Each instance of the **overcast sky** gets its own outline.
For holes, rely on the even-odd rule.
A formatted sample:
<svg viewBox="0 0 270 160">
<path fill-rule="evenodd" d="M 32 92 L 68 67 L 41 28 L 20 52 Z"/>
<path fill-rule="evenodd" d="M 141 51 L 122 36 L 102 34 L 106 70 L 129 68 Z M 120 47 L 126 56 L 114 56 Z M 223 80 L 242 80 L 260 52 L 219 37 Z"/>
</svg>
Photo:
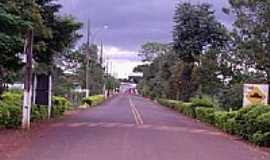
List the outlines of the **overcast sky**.
<svg viewBox="0 0 270 160">
<path fill-rule="evenodd" d="M 93 41 L 98 42 L 102 39 L 104 42 L 105 48 L 105 52 L 113 64 L 113 70 L 118 76 L 122 78 L 127 76 L 131 73 L 133 68 L 140 63 L 136 53 L 140 50 L 140 46 L 146 42 L 162 42 L 167 43 L 172 41 L 172 37 L 171 33 L 173 28 L 173 17 L 176 3 L 180 0 L 58 0 L 63 6 L 62 13 L 72 15 L 81 22 L 87 23 L 88 18 L 91 22 L 91 29 L 95 36 Z M 216 11 L 216 15 L 219 20 L 227 26 L 231 26 L 231 18 L 223 14 L 221 10 L 224 7 L 228 6 L 227 0 L 184 0 L 193 3 L 198 3 L 207 2 L 213 5 L 213 7 Z M 81 32 L 86 35 L 86 25 Z M 105 25 L 109 27 L 106 31 L 104 28 Z M 85 42 L 85 38 L 81 40 Z"/>
</svg>

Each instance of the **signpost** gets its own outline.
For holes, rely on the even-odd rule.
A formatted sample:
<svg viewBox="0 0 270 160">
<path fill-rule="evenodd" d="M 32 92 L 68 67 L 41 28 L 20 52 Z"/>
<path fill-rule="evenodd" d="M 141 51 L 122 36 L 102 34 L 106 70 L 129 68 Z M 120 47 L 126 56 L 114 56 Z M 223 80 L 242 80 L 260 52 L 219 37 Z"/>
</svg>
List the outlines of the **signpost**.
<svg viewBox="0 0 270 160">
<path fill-rule="evenodd" d="M 44 105 L 48 106 L 48 117 L 49 119 L 51 115 L 52 103 L 52 77 L 53 76 L 44 74 L 40 74 L 35 76 L 36 78 L 34 79 L 36 79 L 34 83 L 35 83 L 34 94 L 34 100 L 35 104 L 40 105 Z"/>
<path fill-rule="evenodd" d="M 243 106 L 245 107 L 253 105 L 261 104 L 263 105 L 267 105 L 268 103 L 269 90 L 269 86 L 265 84 L 245 84 L 244 87 L 244 97 Z"/>
</svg>

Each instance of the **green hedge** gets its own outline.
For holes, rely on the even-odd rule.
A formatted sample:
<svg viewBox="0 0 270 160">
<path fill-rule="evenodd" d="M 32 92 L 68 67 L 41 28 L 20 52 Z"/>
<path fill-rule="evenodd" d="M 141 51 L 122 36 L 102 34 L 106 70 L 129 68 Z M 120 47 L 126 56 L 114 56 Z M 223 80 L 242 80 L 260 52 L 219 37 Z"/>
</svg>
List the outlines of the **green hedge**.
<svg viewBox="0 0 270 160">
<path fill-rule="evenodd" d="M 207 105 L 207 103 L 202 103 L 197 100 L 195 104 L 191 103 L 184 103 L 179 101 L 175 101 L 162 99 L 157 101 L 163 105 L 176 110 L 188 116 L 195 118 L 202 121 L 213 125 L 223 130 L 224 131 L 238 136 L 255 144 L 262 146 L 270 147 L 270 106 L 259 105 L 241 109 L 237 111 L 229 112 L 223 111 L 219 111 L 212 105 Z"/>
<path fill-rule="evenodd" d="M 22 115 L 22 109 L 23 97 L 21 93 L 6 92 L 1 96 L 0 105 L 0 128 L 4 128 L 8 129 L 12 128 L 16 128 L 20 127 L 21 123 Z M 63 115 L 65 111 L 69 109 L 71 105 L 69 101 L 62 97 L 53 97 L 52 117 L 56 118 L 61 116 Z M 47 106 L 39 106 L 33 105 L 31 109 L 31 122 L 35 121 L 47 119 L 48 115 Z"/>
<path fill-rule="evenodd" d="M 209 108 L 199 107 L 195 109 L 195 113 L 197 118 L 198 119 L 204 122 L 212 124 L 215 124 L 215 109 L 211 108 Z"/>
<path fill-rule="evenodd" d="M 96 95 L 94 96 L 90 96 L 86 98 L 85 97 L 82 101 L 82 104 L 87 104 L 89 106 L 95 106 L 101 104 L 105 101 L 105 96 L 101 95 Z"/>
</svg>

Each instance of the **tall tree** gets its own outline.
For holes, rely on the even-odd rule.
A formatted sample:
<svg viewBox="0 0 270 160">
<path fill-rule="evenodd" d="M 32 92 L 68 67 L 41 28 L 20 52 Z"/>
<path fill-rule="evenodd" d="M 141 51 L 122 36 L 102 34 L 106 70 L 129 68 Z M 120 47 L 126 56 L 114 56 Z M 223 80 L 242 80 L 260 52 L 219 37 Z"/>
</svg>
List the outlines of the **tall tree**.
<svg viewBox="0 0 270 160">
<path fill-rule="evenodd" d="M 165 54 L 168 53 L 171 48 L 170 49 L 169 45 L 155 42 L 148 42 L 150 43 L 146 43 L 140 48 L 142 48 L 139 54 L 139 55 L 142 59 L 142 61 L 147 62 L 151 62 L 156 58 Z"/>
<path fill-rule="evenodd" d="M 33 23 L 29 20 L 25 20 L 21 15 L 16 12 L 17 6 L 18 8 L 16 1 L 0 1 L 0 57 L 0 94 L 3 92 L 4 88 L 4 82 L 9 82 L 12 74 L 13 73 L 21 68 L 22 64 L 19 53 L 22 53 L 23 49 L 23 36 L 25 32 L 29 29 L 33 27 Z M 28 3 L 28 8 L 31 12 L 33 7 L 32 3 Z"/>
<path fill-rule="evenodd" d="M 234 30 L 235 44 L 235 50 L 238 61 L 242 67 L 246 69 L 246 70 L 255 69 L 259 72 L 263 72 L 266 74 L 268 83 L 270 84 L 270 33 L 270 1 L 266 0 L 230 0 L 231 8 L 230 12 L 236 16 L 236 20 L 234 24 L 235 28 Z"/>
<path fill-rule="evenodd" d="M 214 12 L 209 4 L 193 5 L 189 3 L 180 3 L 176 9 L 174 18 L 175 24 L 173 35 L 174 43 L 174 48 L 179 58 L 183 61 L 184 65 L 181 74 L 181 84 L 187 86 L 192 86 L 188 83 L 190 83 L 192 79 L 193 70 L 195 66 L 200 64 L 201 59 L 201 55 L 206 54 L 208 49 L 215 48 L 219 48 L 223 46 L 226 39 L 225 33 L 225 28 L 222 24 L 217 21 L 215 17 Z M 197 89 L 195 88 L 192 90 L 187 91 L 186 95 L 183 100 L 188 100 Z"/>
</svg>

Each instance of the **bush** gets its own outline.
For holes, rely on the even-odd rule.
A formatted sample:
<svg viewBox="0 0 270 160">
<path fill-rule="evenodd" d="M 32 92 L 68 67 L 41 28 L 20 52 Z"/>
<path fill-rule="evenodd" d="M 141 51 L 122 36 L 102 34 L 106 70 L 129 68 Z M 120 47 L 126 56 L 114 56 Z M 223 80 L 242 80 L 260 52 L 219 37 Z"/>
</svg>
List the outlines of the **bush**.
<svg viewBox="0 0 270 160">
<path fill-rule="evenodd" d="M 94 95 L 96 96 L 91 96 L 83 99 L 82 102 L 82 104 L 86 104 L 90 106 L 95 106 L 100 104 L 104 102 L 105 101 L 105 97 L 102 95 Z"/>
<path fill-rule="evenodd" d="M 261 131 L 264 132 L 270 132 L 270 112 L 266 112 L 268 113 L 265 113 L 261 115 L 256 118 L 256 126 L 257 126 L 256 128 Z"/>
<path fill-rule="evenodd" d="M 219 111 L 214 113 L 214 121 L 215 126 L 227 132 L 232 133 L 233 133 L 233 126 L 235 121 L 234 118 L 236 116 L 237 112 L 223 112 Z"/>
<path fill-rule="evenodd" d="M 195 109 L 195 111 L 197 119 L 201 120 L 202 121 L 210 124 L 214 124 L 215 120 L 215 109 L 211 108 L 210 108 L 199 107 Z"/>
<path fill-rule="evenodd" d="M 183 103 L 181 101 L 171 100 L 162 99 L 158 99 L 158 101 L 160 104 L 173 109 L 177 109 L 177 110 L 182 107 Z"/>
<path fill-rule="evenodd" d="M 0 128 L 9 128 L 7 129 L 14 128 L 18 128 L 18 125 L 19 127 L 21 123 L 22 113 L 21 107 L 16 106 L 3 103 L 1 103 L 0 106 Z"/>
<path fill-rule="evenodd" d="M 193 103 L 184 103 L 180 101 L 173 100 L 159 99 L 158 98 L 158 102 L 162 105 L 175 110 L 179 111 L 179 112 L 191 117 L 195 118 L 196 117 L 195 108 L 192 104 Z"/>
<path fill-rule="evenodd" d="M 22 93 L 12 92 L 5 92 L 1 97 L 2 102 L 9 105 L 14 105 L 18 106 L 22 105 L 23 101 L 23 95 Z"/>
<path fill-rule="evenodd" d="M 268 147 L 270 147 L 270 132 L 267 132 L 263 133 L 260 131 L 256 132 L 256 133 L 252 135 L 251 142 L 257 145 Z"/>
<path fill-rule="evenodd" d="M 46 106 L 34 106 L 36 105 L 32 106 L 31 111 L 31 121 L 44 120 L 48 118 L 48 107 Z"/>
<path fill-rule="evenodd" d="M 82 100 L 82 104 L 86 104 L 90 106 L 92 106 L 92 99 L 89 97 L 84 98 Z"/>
<path fill-rule="evenodd" d="M 192 106 L 196 108 L 197 107 L 201 107 L 214 108 L 219 106 L 218 102 L 216 102 L 218 101 L 208 96 L 204 96 L 201 98 L 192 98 L 191 100 Z"/>
<path fill-rule="evenodd" d="M 189 103 L 185 103 L 187 104 L 183 104 L 182 113 L 183 113 L 188 116 L 194 118 L 196 118 L 196 112 L 195 111 L 196 107 L 193 105 Z"/>
<path fill-rule="evenodd" d="M 53 105 L 51 114 L 53 118 L 54 117 L 55 118 L 63 116 L 65 111 L 70 110 L 71 108 L 71 104 L 67 99 L 63 97 L 59 97 L 55 96 L 54 98 L 53 96 Z"/>
<path fill-rule="evenodd" d="M 22 94 L 15 92 L 6 92 L 1 96 L 0 107 L 0 128 L 5 128 L 9 129 L 12 128 L 17 128 L 21 125 L 22 113 L 22 107 L 23 103 L 22 98 Z M 69 106 L 71 106 L 69 101 L 62 97 L 53 97 L 52 117 L 57 117 L 62 116 L 65 111 L 71 107 Z M 39 107 L 35 105 L 33 105 L 31 109 L 31 121 L 42 120 L 47 119 L 48 115 L 47 110 L 47 106 L 41 106 Z"/>
<path fill-rule="evenodd" d="M 176 110 L 186 115 L 200 120 L 207 123 L 212 124 L 226 132 L 231 134 L 235 134 L 249 141 L 258 145 L 265 146 L 270 146 L 270 106 L 260 105 L 251 106 L 246 108 L 243 108 L 237 111 L 230 112 L 222 111 L 218 111 L 216 105 L 205 99 L 201 99 L 195 98 L 197 99 L 192 99 L 192 103 L 184 103 L 179 101 L 160 99 L 158 101 L 160 104 Z"/>
<path fill-rule="evenodd" d="M 256 106 L 253 106 L 248 109 L 244 109 L 240 110 L 239 114 L 240 115 L 236 116 L 236 132 L 237 134 L 245 139 L 250 139 L 253 134 L 259 130 L 258 126 L 256 122 L 257 117 L 265 113 L 270 112 L 270 108 L 269 106 L 265 106 L 260 105 Z M 248 112 L 245 112 L 246 111 Z"/>
</svg>

